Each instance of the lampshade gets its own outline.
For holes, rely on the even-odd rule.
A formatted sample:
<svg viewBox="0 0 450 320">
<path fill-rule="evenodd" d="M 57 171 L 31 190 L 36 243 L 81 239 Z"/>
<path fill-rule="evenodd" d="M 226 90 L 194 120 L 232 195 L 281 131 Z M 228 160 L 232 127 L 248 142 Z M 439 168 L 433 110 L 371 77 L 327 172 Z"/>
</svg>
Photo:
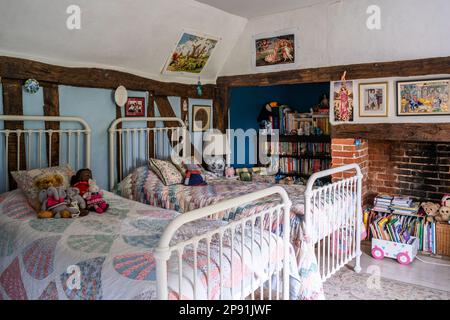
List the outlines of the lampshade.
<svg viewBox="0 0 450 320">
<path fill-rule="evenodd" d="M 204 143 L 203 152 L 204 156 L 211 156 L 224 155 L 228 154 L 229 150 L 227 140 L 227 138 L 225 134 L 219 133 L 213 132 L 215 133 L 206 133 L 204 136 Z"/>
</svg>

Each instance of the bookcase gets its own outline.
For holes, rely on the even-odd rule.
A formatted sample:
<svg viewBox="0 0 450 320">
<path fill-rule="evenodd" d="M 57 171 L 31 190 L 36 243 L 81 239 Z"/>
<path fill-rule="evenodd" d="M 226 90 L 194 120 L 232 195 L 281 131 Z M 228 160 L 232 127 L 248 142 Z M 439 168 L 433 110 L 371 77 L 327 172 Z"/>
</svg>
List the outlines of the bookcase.
<svg viewBox="0 0 450 320">
<path fill-rule="evenodd" d="M 263 142 L 259 136 L 258 145 L 258 151 L 272 158 L 277 158 L 279 165 L 279 169 L 278 173 L 284 176 L 300 177 L 306 179 L 316 172 L 331 168 L 331 127 L 329 121 L 328 114 L 315 114 L 311 112 L 302 114 L 292 113 L 280 118 L 280 126 L 276 129 L 280 133 L 277 141 L 272 130 L 269 129 Z"/>
</svg>

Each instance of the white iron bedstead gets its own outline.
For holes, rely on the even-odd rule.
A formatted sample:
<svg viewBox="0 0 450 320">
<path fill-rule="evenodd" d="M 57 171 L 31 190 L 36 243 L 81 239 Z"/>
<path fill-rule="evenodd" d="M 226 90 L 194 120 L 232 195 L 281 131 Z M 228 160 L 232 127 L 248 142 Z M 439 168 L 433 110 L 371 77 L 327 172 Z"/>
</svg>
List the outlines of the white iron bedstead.
<svg viewBox="0 0 450 320">
<path fill-rule="evenodd" d="M 178 276 L 168 269 L 168 261 L 172 254 L 177 254 L 180 259 L 185 248 L 193 247 L 194 270 L 197 270 L 200 255 L 197 251 L 198 246 L 203 243 L 207 248 L 207 272 L 210 273 L 210 265 L 214 263 L 210 256 L 212 246 L 219 250 L 220 268 L 222 267 L 222 250 L 228 249 L 222 241 L 231 238 L 231 247 L 232 257 L 237 256 L 250 263 L 252 272 L 249 285 L 243 278 L 241 286 L 231 287 L 231 295 L 220 295 L 220 299 L 231 298 L 235 299 L 254 298 L 259 289 L 261 300 L 263 296 L 263 289 L 268 283 L 269 289 L 269 298 L 289 299 L 289 213 L 291 204 L 285 190 L 279 187 L 274 187 L 187 213 L 176 218 L 168 225 L 163 234 L 155 253 L 157 272 L 157 299 L 168 299 L 169 288 L 181 297 L 191 295 L 197 299 L 197 285 L 200 280 L 197 271 L 193 278 L 192 292 L 185 293 L 181 283 L 185 281 L 182 266 L 183 260 L 179 259 L 179 272 Z M 9 190 L 8 181 L 10 169 L 8 163 L 8 148 L 14 148 L 21 149 L 21 137 L 25 136 L 25 153 L 26 167 L 20 170 L 47 167 L 52 163 L 52 144 L 48 142 L 48 150 L 44 141 L 47 136 L 50 142 L 53 134 L 59 134 L 59 162 L 64 158 L 75 168 L 90 167 L 91 129 L 86 120 L 76 117 L 14 116 L 0 115 L 0 127 L 6 121 L 22 121 L 26 124 L 33 123 L 34 129 L 12 130 L 0 130 L 0 144 L 4 149 L 4 167 L 0 171 L 5 175 L 3 191 Z M 266 197 L 276 193 L 283 199 L 278 205 L 241 220 L 232 222 L 221 226 L 216 229 L 174 245 L 169 245 L 177 230 L 185 224 L 194 222 L 216 212 L 239 206 L 251 201 Z M 254 262 L 254 245 L 259 245 L 270 253 L 272 246 L 276 253 L 275 266 L 269 255 L 258 260 L 258 266 Z M 38 122 L 54 122 L 75 124 L 79 129 L 46 130 L 43 125 L 39 128 Z M 264 226 L 265 220 L 269 220 L 269 227 L 273 221 L 277 221 L 275 233 L 268 232 Z M 251 250 L 244 245 L 245 238 L 250 238 Z M 220 287 L 221 293 L 224 286 L 221 271 L 220 276 Z M 254 270 L 266 266 L 265 270 L 256 274 Z M 17 166 L 20 167 L 20 152 L 17 152 Z M 271 287 L 273 278 L 277 280 L 275 290 Z M 72 135 L 76 137 L 75 145 L 70 144 Z M 265 240 L 264 235 L 268 236 L 267 246 L 264 245 Z M 233 263 L 231 263 L 231 277 L 233 277 Z M 175 120 L 170 118 L 157 118 L 161 120 Z M 243 270 L 245 264 L 241 262 L 240 266 Z M 259 244 L 256 238 L 260 234 Z M 283 249 L 279 256 L 279 248 Z M 235 239 L 241 239 L 237 244 Z M 142 120 L 137 117 L 134 121 Z M 114 156 L 113 152 L 109 155 Z M 225 238 L 226 233 L 229 237 Z"/>
<path fill-rule="evenodd" d="M 361 252 L 360 248 L 362 212 L 361 194 L 363 177 L 359 165 L 352 164 L 315 173 L 309 178 L 304 196 L 305 200 L 304 232 L 303 236 L 315 250 L 321 279 L 325 281 L 345 265 L 356 258 L 354 271 L 361 272 L 360 261 Z M 111 189 L 134 169 L 147 163 L 150 157 L 165 159 L 170 157 L 171 147 L 168 136 L 183 148 L 183 157 L 186 156 L 186 145 L 190 144 L 189 133 L 181 119 L 175 118 L 141 117 L 143 118 L 119 118 L 112 123 L 109 129 L 109 181 Z M 353 176 L 337 181 L 325 186 L 316 188 L 314 186 L 317 179 L 349 171 L 355 172 Z M 215 212 L 215 205 L 200 212 Z M 178 124 L 178 126 L 165 126 L 164 122 Z M 151 142 L 153 146 L 153 151 L 148 148 Z M 152 123 L 152 128 L 147 127 L 147 123 Z M 234 207 L 238 206 L 234 198 Z M 125 128 L 118 128 L 119 124 Z"/>
</svg>

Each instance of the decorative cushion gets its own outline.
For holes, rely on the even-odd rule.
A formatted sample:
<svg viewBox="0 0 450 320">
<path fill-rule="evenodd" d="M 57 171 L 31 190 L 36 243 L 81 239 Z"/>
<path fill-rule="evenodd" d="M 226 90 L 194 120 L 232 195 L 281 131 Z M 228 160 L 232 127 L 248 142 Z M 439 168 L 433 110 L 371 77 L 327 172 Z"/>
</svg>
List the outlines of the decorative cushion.
<svg viewBox="0 0 450 320">
<path fill-rule="evenodd" d="M 194 157 L 184 158 L 178 156 L 172 157 L 172 163 L 178 170 L 182 175 L 184 179 L 186 176 L 186 171 L 189 170 L 196 170 L 200 171 L 202 176 L 204 180 L 208 180 L 217 178 L 217 175 L 204 169 L 201 164 L 197 163 L 196 162 Z"/>
<path fill-rule="evenodd" d="M 155 159 L 149 159 L 149 165 L 150 169 L 155 173 L 166 186 L 170 185 L 181 184 L 183 183 L 183 178 L 182 174 L 178 170 L 171 162 L 163 160 Z"/>
<path fill-rule="evenodd" d="M 36 178 L 41 177 L 45 175 L 52 174 L 60 174 L 63 178 L 63 187 L 67 188 L 70 187 L 70 179 L 75 173 L 69 164 L 47 168 L 39 168 L 30 170 L 16 171 L 11 172 L 12 177 L 13 177 L 17 184 L 18 188 L 22 190 L 25 194 L 30 204 L 34 209 L 39 210 L 39 203 L 38 196 L 40 190 L 35 186 L 35 182 Z"/>
</svg>

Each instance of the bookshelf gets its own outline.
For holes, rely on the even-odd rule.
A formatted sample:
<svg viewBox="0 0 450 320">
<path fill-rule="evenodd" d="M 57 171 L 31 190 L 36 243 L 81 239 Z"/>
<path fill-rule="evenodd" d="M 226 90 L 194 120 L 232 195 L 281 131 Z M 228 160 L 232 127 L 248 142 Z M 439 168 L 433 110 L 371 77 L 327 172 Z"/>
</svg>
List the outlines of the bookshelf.
<svg viewBox="0 0 450 320">
<path fill-rule="evenodd" d="M 311 112 L 302 114 L 294 113 L 289 113 L 282 117 L 279 125 L 274 127 L 282 133 L 276 137 L 269 133 L 265 135 L 263 142 L 260 136 L 258 138 L 258 155 L 260 150 L 269 157 L 277 158 L 279 162 L 279 174 L 286 176 L 306 178 L 309 178 L 313 173 L 331 168 L 331 140 L 329 118 L 328 114 L 315 114 Z"/>
</svg>

